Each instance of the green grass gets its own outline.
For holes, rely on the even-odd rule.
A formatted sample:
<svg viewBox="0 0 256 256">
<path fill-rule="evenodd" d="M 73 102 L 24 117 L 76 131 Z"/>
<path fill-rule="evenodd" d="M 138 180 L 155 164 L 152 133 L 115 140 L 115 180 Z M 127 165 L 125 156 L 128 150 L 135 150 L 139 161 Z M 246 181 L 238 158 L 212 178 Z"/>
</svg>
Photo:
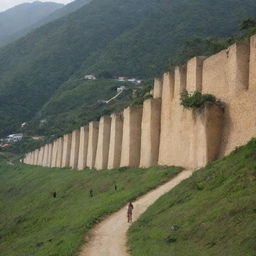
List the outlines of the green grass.
<svg viewBox="0 0 256 256">
<path fill-rule="evenodd" d="M 0 160 L 0 255 L 9 256 L 67 256 L 76 255 L 80 247 L 84 242 L 84 236 L 95 224 L 109 214 L 117 210 L 129 201 L 143 194 L 147 191 L 168 180 L 179 172 L 182 168 L 168 167 L 156 167 L 148 169 L 130 168 L 131 169 L 124 168 L 108 171 L 93 171 L 87 170 L 80 172 L 67 169 L 54 169 L 16 164 L 15 165 L 7 164 L 4 160 Z M 57 199 L 52 197 L 53 191 L 57 191 Z M 92 188 L 94 196 L 90 197 L 89 192 Z M 114 188 L 115 183 L 117 186 L 117 192 Z"/>
<path fill-rule="evenodd" d="M 129 231 L 129 239 L 128 244 L 131 250 L 133 256 L 236 256 L 255 256 L 256 254 L 256 179 L 256 140 L 254 139 L 248 145 L 236 150 L 229 156 L 208 165 L 193 174 L 193 177 L 183 182 L 172 191 L 162 197 L 144 213 L 144 215 L 133 225 Z"/>
</svg>

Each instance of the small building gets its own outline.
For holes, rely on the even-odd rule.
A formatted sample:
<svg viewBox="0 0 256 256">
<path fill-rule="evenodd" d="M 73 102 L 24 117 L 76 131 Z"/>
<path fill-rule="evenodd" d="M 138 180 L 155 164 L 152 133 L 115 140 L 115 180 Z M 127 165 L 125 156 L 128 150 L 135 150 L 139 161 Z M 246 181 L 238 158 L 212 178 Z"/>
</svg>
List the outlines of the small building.
<svg viewBox="0 0 256 256">
<path fill-rule="evenodd" d="M 23 122 L 21 125 L 21 128 L 26 128 L 28 124 L 27 122 Z"/>
<path fill-rule="evenodd" d="M 11 146 L 11 144 L 0 144 L 0 147 L 3 148 L 7 148 Z"/>
<path fill-rule="evenodd" d="M 118 79 L 117 80 L 121 82 L 124 82 L 128 80 L 128 78 L 126 77 L 118 77 Z"/>
<path fill-rule="evenodd" d="M 126 90 L 128 88 L 126 86 L 122 85 L 123 86 L 119 86 L 117 89 L 117 92 L 120 92 Z"/>
<path fill-rule="evenodd" d="M 96 80 L 96 76 L 95 76 L 91 74 L 89 75 L 85 75 L 84 78 L 86 80 Z"/>
<path fill-rule="evenodd" d="M 130 78 L 129 80 L 128 78 L 128 82 L 136 83 L 138 81 L 134 78 Z"/>
<path fill-rule="evenodd" d="M 36 141 L 40 140 L 43 140 L 45 138 L 42 136 L 34 136 L 30 137 L 34 140 L 38 140 Z"/>
<path fill-rule="evenodd" d="M 23 136 L 23 134 L 10 134 L 12 135 L 8 135 L 6 139 L 7 142 L 12 143 L 10 142 L 14 143 L 19 141 L 22 140 Z"/>
</svg>

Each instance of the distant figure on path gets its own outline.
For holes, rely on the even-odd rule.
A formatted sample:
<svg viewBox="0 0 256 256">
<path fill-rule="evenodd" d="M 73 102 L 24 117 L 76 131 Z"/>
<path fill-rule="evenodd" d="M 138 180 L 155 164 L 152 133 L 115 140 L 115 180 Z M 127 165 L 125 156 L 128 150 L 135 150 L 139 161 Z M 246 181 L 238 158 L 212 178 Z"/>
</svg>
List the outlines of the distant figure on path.
<svg viewBox="0 0 256 256">
<path fill-rule="evenodd" d="M 55 192 L 57 191 L 53 192 L 52 196 L 53 194 L 53 198 L 56 198 L 57 196 L 57 192 Z"/>
<path fill-rule="evenodd" d="M 131 223 L 132 221 L 132 214 L 134 207 L 131 201 L 130 201 L 128 205 L 127 215 L 128 219 L 128 223 Z"/>
<path fill-rule="evenodd" d="M 91 188 L 89 192 L 90 193 L 90 197 L 93 197 L 93 190 Z"/>
</svg>

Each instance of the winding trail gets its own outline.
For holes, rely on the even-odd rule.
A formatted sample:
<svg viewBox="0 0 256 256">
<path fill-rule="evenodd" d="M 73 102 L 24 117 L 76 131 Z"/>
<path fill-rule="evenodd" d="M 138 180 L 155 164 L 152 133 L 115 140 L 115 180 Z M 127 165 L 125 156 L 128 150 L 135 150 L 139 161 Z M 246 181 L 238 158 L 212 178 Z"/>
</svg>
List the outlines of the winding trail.
<svg viewBox="0 0 256 256">
<path fill-rule="evenodd" d="M 130 224 L 127 223 L 127 205 L 121 209 L 108 217 L 103 221 L 97 225 L 92 231 L 92 236 L 88 243 L 81 249 L 79 256 L 129 256 L 126 246 L 126 232 L 128 231 Z M 141 214 L 145 212 L 147 208 L 151 205 L 160 197 L 164 194 L 168 192 L 184 180 L 188 178 L 192 175 L 192 170 L 184 170 L 170 181 L 160 186 L 144 195 L 133 202 L 134 207 L 133 216 L 133 221 L 135 221 L 139 218 Z"/>
</svg>

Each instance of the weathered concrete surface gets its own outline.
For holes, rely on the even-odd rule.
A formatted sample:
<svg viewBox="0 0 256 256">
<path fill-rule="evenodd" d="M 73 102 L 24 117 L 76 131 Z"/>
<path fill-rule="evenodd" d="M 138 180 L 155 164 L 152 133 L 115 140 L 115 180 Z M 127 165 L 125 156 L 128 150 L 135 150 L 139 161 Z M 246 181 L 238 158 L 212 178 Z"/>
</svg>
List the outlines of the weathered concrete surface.
<svg viewBox="0 0 256 256">
<path fill-rule="evenodd" d="M 89 123 L 89 136 L 88 145 L 87 162 L 87 166 L 92 169 L 95 165 L 95 160 L 97 148 L 98 137 L 99 123 L 94 121 Z"/>
<path fill-rule="evenodd" d="M 111 118 L 108 116 L 103 116 L 100 118 L 99 125 L 98 140 L 96 153 L 95 164 L 94 168 L 98 170 L 102 169 L 106 169 L 108 165 L 109 146 L 110 142 L 110 134 Z"/>
<path fill-rule="evenodd" d="M 161 105 L 161 99 L 149 99 L 144 102 L 143 106 L 143 110 L 141 131 L 141 146 L 140 163 L 140 167 L 144 167 L 146 168 L 152 166 L 157 165 L 158 161 L 159 150 L 160 132 L 160 127 Z"/>
<path fill-rule="evenodd" d="M 255 35 L 251 37 L 250 44 L 250 55 L 249 72 L 249 89 L 250 89 L 255 91 L 256 89 L 256 56 L 256 35 Z"/>
<path fill-rule="evenodd" d="M 180 95 L 183 90 L 186 89 L 186 77 L 187 73 L 186 67 L 182 66 L 184 67 L 176 67 L 175 69 L 174 90 L 174 94 L 175 98 L 180 99 Z"/>
<path fill-rule="evenodd" d="M 43 162 L 43 166 L 46 167 L 47 165 L 47 161 L 49 152 L 49 148 L 47 143 L 44 147 L 44 153 Z"/>
<path fill-rule="evenodd" d="M 56 139 L 53 143 L 52 153 L 51 166 L 52 167 L 56 167 L 57 159 L 57 152 L 58 144 Z"/>
<path fill-rule="evenodd" d="M 30 159 L 30 164 L 33 165 L 38 165 L 39 151 L 39 149 L 34 150 L 36 151 L 31 152 Z"/>
<path fill-rule="evenodd" d="M 71 140 L 71 144 L 70 159 L 70 167 L 73 169 L 77 169 L 78 161 L 79 148 L 80 138 L 80 130 L 76 130 L 72 132 Z"/>
<path fill-rule="evenodd" d="M 71 166 L 70 165 L 70 160 L 71 144 L 71 134 L 65 134 L 63 137 L 63 147 L 62 162 L 61 166 L 62 168 L 67 167 Z"/>
<path fill-rule="evenodd" d="M 162 78 L 155 78 L 154 83 L 153 94 L 153 98 L 158 99 L 156 98 L 161 98 L 162 96 L 162 92 L 163 82 Z"/>
<path fill-rule="evenodd" d="M 160 143 L 159 150 L 159 164 L 161 165 L 165 165 L 170 154 L 170 146 L 173 142 L 172 137 L 170 130 L 172 126 L 172 103 L 174 96 L 174 73 L 165 73 L 163 76 L 163 85 L 162 98 L 161 119 Z"/>
<path fill-rule="evenodd" d="M 233 45 L 228 49 L 227 62 L 227 80 L 229 84 L 230 92 L 236 92 L 240 93 L 241 89 L 242 90 L 248 89 L 249 85 L 249 67 L 250 49 L 248 44 L 244 44 L 238 43 Z"/>
<path fill-rule="evenodd" d="M 53 145 L 51 142 L 48 147 L 49 149 L 49 151 L 47 161 L 47 167 L 51 167 L 52 155 L 52 151 Z"/>
<path fill-rule="evenodd" d="M 207 58 L 203 56 L 198 56 L 200 57 L 195 57 L 188 61 L 187 66 L 187 67 L 186 88 L 189 93 L 196 91 L 201 91 L 202 89 L 202 73 L 203 61 Z"/>
<path fill-rule="evenodd" d="M 62 164 L 63 150 L 63 141 L 64 141 L 63 137 L 60 137 L 57 141 L 57 152 L 56 163 L 56 167 L 59 167 L 60 168 Z"/>
<path fill-rule="evenodd" d="M 43 147 L 40 147 L 38 155 L 38 159 L 37 164 L 38 166 L 42 166 L 43 162 L 43 158 L 44 154 Z M 34 153 L 33 156 L 34 160 L 35 158 L 34 157 Z"/>
<path fill-rule="evenodd" d="M 248 71 L 249 66 L 248 57 L 249 47 L 243 45 L 237 44 L 221 52 L 206 59 L 203 64 L 203 93 L 209 93 L 214 95 L 225 104 L 225 108 L 223 130 L 223 135 L 221 143 L 219 157 L 227 155 L 237 147 L 243 145 L 248 142 L 251 138 L 256 136 L 255 113 L 254 107 L 256 103 L 256 90 L 252 88 L 247 89 L 249 76 Z M 251 46 L 250 63 L 250 73 L 255 73 L 255 67 L 253 68 L 255 49 L 256 45 L 252 44 Z M 252 84 L 253 75 L 250 75 Z"/>
<path fill-rule="evenodd" d="M 77 165 L 78 170 L 84 170 L 82 169 L 86 168 L 87 158 L 88 145 L 89 133 L 89 126 L 84 126 L 80 128 L 80 139 L 79 148 L 78 163 L 78 167 Z"/>
<path fill-rule="evenodd" d="M 123 129 L 123 115 L 119 113 L 117 115 L 116 113 L 111 115 L 111 123 L 110 142 L 109 152 L 108 161 L 108 169 L 118 168 L 120 166 L 121 156 L 122 143 Z"/>
<path fill-rule="evenodd" d="M 194 118 L 191 141 L 188 142 L 190 146 L 189 151 L 189 156 L 188 161 L 190 166 L 194 166 L 197 168 L 205 166 L 208 163 L 217 159 L 218 158 L 220 146 L 221 144 L 223 127 L 224 113 L 223 109 L 219 106 L 214 105 L 210 105 L 202 110 L 198 110 L 193 112 Z"/>
<path fill-rule="evenodd" d="M 135 167 L 139 166 L 140 159 L 141 139 L 141 130 L 142 112 L 142 108 L 141 104 L 136 106 L 131 106 L 125 109 L 123 113 L 124 118 L 123 129 L 122 145 L 121 160 L 121 166 L 124 167 L 124 166 Z"/>
<path fill-rule="evenodd" d="M 162 98 L 160 138 L 158 165 L 179 165 L 189 168 L 199 167 L 208 162 L 228 154 L 235 148 L 248 142 L 251 138 L 256 136 L 256 126 L 254 108 L 256 104 L 256 36 L 253 36 L 250 41 L 250 45 L 245 43 L 238 43 L 208 58 L 196 57 L 190 60 L 185 67 L 176 67 L 175 73 L 165 73 L 163 77 L 155 80 L 155 86 L 152 92 L 155 98 Z M 147 138 L 152 137 L 151 130 L 143 127 L 152 127 L 148 124 L 152 121 L 150 111 L 146 111 L 141 124 L 141 110 L 137 107 L 130 107 L 124 111 L 123 129 L 114 127 L 111 131 L 108 158 L 108 168 L 123 166 L 138 166 L 141 158 L 141 166 L 150 166 L 149 161 L 155 162 L 157 153 L 150 153 L 151 141 L 146 142 Z M 224 103 L 225 107 L 224 114 L 220 108 L 213 107 L 198 111 L 193 111 L 183 108 L 180 104 L 180 94 L 185 88 L 190 92 L 197 90 L 214 95 Z M 89 135 L 87 158 L 87 165 L 92 168 L 95 166 L 95 158 L 98 141 L 98 126 L 92 123 Z M 26 156 L 25 162 L 39 165 L 46 164 L 42 149 L 32 152 Z M 64 166 L 69 166 L 70 154 L 70 145 L 65 147 L 65 139 L 64 141 L 63 158 L 65 162 Z M 50 154 L 52 158 L 50 162 L 54 162 L 54 148 Z M 119 152 L 122 143 L 121 160 Z M 156 152 L 158 147 L 152 146 Z M 105 157 L 99 156 L 100 161 Z M 143 126 L 141 139 L 141 125 Z M 99 152 L 103 152 L 100 145 Z"/>
</svg>

